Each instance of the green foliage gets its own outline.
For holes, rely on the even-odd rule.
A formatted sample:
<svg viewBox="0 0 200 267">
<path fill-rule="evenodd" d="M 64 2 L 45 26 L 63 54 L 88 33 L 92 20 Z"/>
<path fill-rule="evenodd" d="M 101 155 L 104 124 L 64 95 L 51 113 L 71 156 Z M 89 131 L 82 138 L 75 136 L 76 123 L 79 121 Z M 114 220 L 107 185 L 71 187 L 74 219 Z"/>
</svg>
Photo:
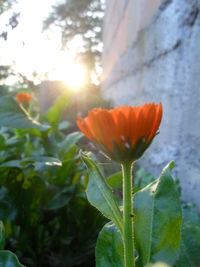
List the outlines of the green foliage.
<svg viewBox="0 0 200 267">
<path fill-rule="evenodd" d="M 5 267 L 25 267 L 24 265 L 20 264 L 16 256 L 16 255 L 9 251 L 0 251 L 0 266 Z"/>
<path fill-rule="evenodd" d="M 60 190 L 57 192 L 55 193 L 52 189 L 53 193 L 50 194 L 49 199 L 44 207 L 44 209 L 49 210 L 54 210 L 59 209 L 64 207 L 69 203 L 72 198 L 75 191 L 75 186 L 74 185 L 66 187 L 64 189 Z"/>
<path fill-rule="evenodd" d="M 81 132 L 74 132 L 69 134 L 68 134 L 66 138 L 59 144 L 59 155 L 63 155 L 81 139 L 83 135 Z"/>
<path fill-rule="evenodd" d="M 181 252 L 179 258 L 176 263 L 174 267 L 196 267 L 200 265 L 200 219 L 196 210 L 194 206 L 190 204 L 183 204 L 183 218 L 182 231 L 181 248 Z"/>
<path fill-rule="evenodd" d="M 118 204 L 122 201 L 113 194 L 112 189 L 122 189 L 122 178 L 121 173 L 115 173 L 104 180 L 103 169 L 86 156 L 82 154 L 83 164 L 76 145 L 82 137 L 81 132 L 72 132 L 67 134 L 69 123 L 61 121 L 62 115 L 72 96 L 67 93 L 62 97 L 58 98 L 54 105 L 40 121 L 36 121 L 33 114 L 29 113 L 18 105 L 16 101 L 9 96 L 0 97 L 0 217 L 0 250 L 0 266 L 6 266 L 17 267 L 22 266 L 17 258 L 26 266 L 33 267 L 62 267 L 69 266 L 93 267 L 94 249 L 98 233 L 107 220 L 101 214 L 116 224 L 107 223 L 99 234 L 96 250 L 96 267 L 123 266 L 123 236 L 122 215 Z M 146 175 L 143 170 L 136 171 L 134 195 L 135 238 L 137 266 L 163 266 L 185 267 L 187 266 L 196 267 L 200 265 L 200 221 L 198 215 L 193 207 L 183 203 L 183 222 L 181 230 L 182 216 L 181 212 L 179 183 L 171 177 L 171 170 L 174 164 L 169 164 L 157 180 L 150 174 Z M 16 257 L 11 251 L 16 252 Z"/>
<path fill-rule="evenodd" d="M 150 183 L 154 181 L 155 181 L 156 178 L 150 173 L 145 171 L 143 168 L 139 168 L 134 175 L 134 182 L 133 193 L 135 193 L 145 187 Z"/>
<path fill-rule="evenodd" d="M 173 265 L 178 257 L 180 248 L 181 232 L 182 215 L 179 197 L 174 180 L 173 179 L 170 172 L 173 167 L 173 162 L 166 166 L 161 174 L 160 178 L 135 194 L 133 202 L 134 204 L 134 211 L 135 219 L 134 223 L 135 239 L 136 248 L 139 254 L 139 258 L 137 264 L 138 267 L 143 266 L 150 262 L 152 263 L 160 261 Z"/>
<path fill-rule="evenodd" d="M 0 223 L 0 266 L 5 267 L 25 267 L 19 263 L 18 259 L 15 254 L 11 253 L 13 252 L 3 250 L 5 245 L 5 229 L 3 224 L 1 220 Z"/>
<path fill-rule="evenodd" d="M 154 264 L 148 264 L 144 266 L 146 267 L 171 267 L 169 265 L 162 262 L 158 262 Z"/>
<path fill-rule="evenodd" d="M 0 250 L 4 249 L 5 243 L 5 231 L 4 226 L 1 220 L 0 222 Z"/>
<path fill-rule="evenodd" d="M 122 173 L 120 172 L 116 172 L 118 173 L 115 173 L 106 178 L 106 183 L 113 189 L 122 189 L 123 180 L 122 175 Z"/>
<path fill-rule="evenodd" d="M 88 169 L 89 175 L 90 177 L 86 193 L 88 198 L 89 202 L 94 206 L 100 211 L 101 211 L 104 216 L 113 221 L 123 236 L 123 227 L 122 216 L 120 211 L 118 207 L 116 199 L 111 190 L 107 185 L 102 174 L 100 170 L 94 162 L 86 156 L 83 155 L 82 158 Z"/>
<path fill-rule="evenodd" d="M 159 267 L 175 266 L 173 267 L 191 266 L 198 267 L 200 260 L 199 252 L 200 250 L 199 241 L 200 239 L 199 218 L 195 210 L 187 205 L 183 204 L 183 225 L 182 222 L 182 211 L 180 199 L 179 185 L 176 180 L 172 177 L 171 172 L 174 164 L 171 161 L 163 170 L 159 178 L 155 180 L 153 176 L 148 173 L 148 181 L 152 182 L 146 185 L 143 176 L 145 180 L 145 171 L 137 172 L 135 182 L 137 187 L 137 191 L 134 195 L 133 201 L 134 211 L 134 237 L 136 249 L 136 267 L 151 266 Z M 87 195 L 90 202 L 93 205 L 117 225 L 116 218 L 105 212 L 107 208 L 107 199 L 113 197 L 113 195 L 106 185 L 106 183 L 114 189 L 119 189 L 121 186 L 121 177 L 120 173 L 114 174 L 107 178 L 105 183 L 102 172 L 96 164 L 87 157 L 83 155 L 83 159 L 88 168 L 90 179 L 87 190 Z M 121 234 L 113 224 L 109 223 L 101 230 L 98 238 L 96 250 L 96 261 L 97 267 L 103 266 L 107 267 L 114 266 L 123 266 L 123 244 Z"/>
<path fill-rule="evenodd" d="M 113 224 L 109 223 L 107 223 L 103 228 L 100 233 L 97 241 L 96 252 L 96 267 L 114 267 L 112 266 L 118 267 L 122 267 L 124 266 L 123 259 L 124 258 L 123 251 L 123 242 L 121 236 L 119 232 Z"/>
<path fill-rule="evenodd" d="M 36 129 L 40 131 L 44 131 L 48 130 L 48 126 L 44 126 L 39 123 L 32 118 L 31 117 L 25 110 L 20 107 L 14 99 L 8 96 L 5 96 L 0 98 L 0 126 L 2 126 L 19 129 Z"/>
<path fill-rule="evenodd" d="M 49 111 L 50 117 L 42 118 L 43 124 L 39 122 L 36 123 L 32 116 L 26 111 L 20 108 L 16 102 L 10 97 L 4 97 L 0 98 L 0 115 L 3 119 L 6 115 L 9 122 L 4 119 L 4 127 L 0 128 L 0 217 L 4 224 L 5 234 L 6 239 L 5 248 L 15 252 L 23 264 L 30 267 L 41 267 L 46 266 L 50 267 L 81 266 L 92 266 L 94 254 L 94 249 L 98 233 L 105 221 L 98 211 L 89 204 L 85 193 L 88 177 L 86 170 L 80 159 L 77 149 L 76 144 L 83 135 L 78 132 L 74 132 L 67 135 L 64 133 L 67 124 L 60 122 L 61 114 L 66 106 L 66 101 L 70 96 L 66 96 L 64 103 L 61 98 Z M 3 247 L 4 242 L 0 235 L 0 243 Z M 14 262 L 15 258 L 13 256 L 9 259 Z M 49 127 L 44 127 L 47 123 L 51 123 Z M 2 226 L 1 229 L 0 233 L 4 233 Z M 8 256 L 12 254 L 2 252 Z M 17 122 L 15 118 L 19 118 Z"/>
<path fill-rule="evenodd" d="M 69 104 L 71 99 L 72 93 L 71 91 L 67 91 L 59 96 L 56 100 L 54 104 L 48 111 L 46 114 L 46 117 L 48 121 L 52 126 L 53 127 L 58 127 L 59 121 L 60 123 L 62 113 L 63 113 Z"/>
<path fill-rule="evenodd" d="M 200 263 L 200 256 L 199 252 L 200 250 L 200 219 L 195 206 L 188 203 L 182 202 L 182 211 L 183 217 L 181 235 L 181 245 L 180 250 L 179 257 L 177 261 L 174 266 L 177 267 L 183 267 L 190 266 L 197 267 Z M 135 178 L 135 188 L 134 192 L 138 191 L 145 187 L 148 182 L 155 181 L 155 178 L 152 174 L 148 173 L 143 169 L 139 169 L 136 173 Z M 181 196 L 181 192 L 180 183 L 177 177 L 174 181 L 176 186 L 180 198 Z"/>
<path fill-rule="evenodd" d="M 154 181 L 155 181 L 155 177 L 150 173 L 146 172 L 144 169 L 140 168 L 136 171 L 134 169 L 134 180 L 133 193 L 135 193 L 145 187 L 150 183 Z M 123 180 L 121 171 L 116 173 L 112 174 L 108 177 L 106 179 L 106 183 L 113 189 L 121 189 L 122 191 Z"/>
</svg>

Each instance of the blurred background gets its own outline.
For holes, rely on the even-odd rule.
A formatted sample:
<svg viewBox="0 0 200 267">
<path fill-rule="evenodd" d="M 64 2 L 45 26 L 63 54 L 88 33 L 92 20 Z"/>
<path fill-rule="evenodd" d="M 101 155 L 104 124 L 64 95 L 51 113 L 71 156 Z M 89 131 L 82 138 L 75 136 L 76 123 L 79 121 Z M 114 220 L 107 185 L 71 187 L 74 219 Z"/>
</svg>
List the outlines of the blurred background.
<svg viewBox="0 0 200 267">
<path fill-rule="evenodd" d="M 71 88 L 75 90 L 80 90 L 80 101 L 85 97 L 86 93 L 90 94 L 91 98 L 98 98 L 100 83 L 100 76 L 102 72 L 101 57 L 103 47 L 102 38 L 102 26 L 105 7 L 104 1 L 87 1 L 42 1 L 42 3 L 35 1 L 1 1 L 0 34 L 1 38 L 0 42 L 1 48 L 0 58 L 1 66 L 1 84 L 12 90 L 26 87 L 40 91 L 40 107 L 42 112 L 45 112 L 59 92 L 67 88 Z"/>
<path fill-rule="evenodd" d="M 175 173 L 181 180 L 184 198 L 193 201 L 199 205 L 200 177 L 200 156 L 199 149 L 200 143 L 199 128 L 200 110 L 199 106 L 200 94 L 199 86 L 200 82 L 199 73 L 200 67 L 199 0 L 183 1 L 179 0 L 169 1 L 154 0 L 150 1 L 129 0 L 113 1 L 98 0 L 48 1 L 1 1 L 0 31 L 0 64 L 1 94 L 7 90 L 20 90 L 26 88 L 37 91 L 41 110 L 44 114 L 61 91 L 71 88 L 78 92 L 70 109 L 70 120 L 74 121 L 78 113 L 87 114 L 87 110 L 97 106 L 106 107 L 120 105 L 136 105 L 151 101 L 162 102 L 164 106 L 164 116 L 161 128 L 161 134 L 155 141 L 152 148 L 142 161 L 142 164 L 157 175 L 159 171 L 169 160 L 174 159 L 176 162 Z"/>
<path fill-rule="evenodd" d="M 81 148 L 97 152 L 93 146 L 77 134 L 76 117 L 80 114 L 86 116 L 89 109 L 97 107 L 108 108 L 120 105 L 138 105 L 148 102 L 163 103 L 164 112 L 159 134 L 148 151 L 138 163 L 138 170 L 136 174 L 138 181 L 148 173 L 149 182 L 158 176 L 162 168 L 171 160 L 175 160 L 174 175 L 180 179 L 181 192 L 183 201 L 195 203 L 195 209 L 200 211 L 200 106 L 200 0 L 45 0 L 0 0 L 0 97 L 8 95 L 15 99 L 17 92 L 28 92 L 34 97 L 27 110 L 33 118 L 51 127 L 48 134 L 39 134 L 36 130 L 29 132 L 22 127 L 14 131 L 1 129 L 1 149 L 9 147 L 9 154 L 0 154 L 1 163 L 20 159 L 23 167 L 17 163 L 6 163 L 8 170 L 2 169 L 2 177 L 23 175 L 25 180 L 18 180 L 22 184 L 34 174 L 44 182 L 44 173 L 53 187 L 49 193 L 48 201 L 41 198 L 47 187 L 40 194 L 40 204 L 30 201 L 31 205 L 38 208 L 37 212 L 42 212 L 42 219 L 35 219 L 36 213 L 27 215 L 35 217 L 31 223 L 17 217 L 16 206 L 9 218 L 2 212 L 8 240 L 7 248 L 15 251 L 25 265 L 32 266 L 94 266 L 94 247 L 98 231 L 105 222 L 103 217 L 91 208 L 90 219 L 94 221 L 94 235 L 90 236 L 89 230 L 85 236 L 81 235 L 84 225 L 79 227 L 82 219 L 87 226 L 88 221 L 84 219 L 89 205 L 84 194 L 88 178 L 84 168 L 79 161 L 76 144 L 80 140 Z M 27 156 L 56 157 L 63 163 L 73 158 L 73 164 L 56 171 L 51 177 L 50 170 L 42 169 L 37 164 L 27 165 Z M 42 253 L 42 247 L 36 239 L 26 251 L 22 250 L 26 240 L 31 240 L 32 236 L 28 231 L 18 243 L 20 233 L 18 226 L 33 224 L 32 231 L 37 231 L 37 240 L 45 240 L 45 261 L 37 261 Z M 67 200 L 77 209 L 81 206 L 78 219 L 71 209 L 63 211 L 66 201 L 62 202 L 67 191 L 74 197 Z M 119 170 L 117 166 L 111 167 L 105 158 L 99 152 L 97 158 L 103 160 L 107 167 L 104 172 L 108 175 Z M 71 218 L 69 229 L 62 233 L 59 220 Z M 10 126 L 3 122 L 3 113 L 7 107 L 2 99 L 0 110 L 0 126 Z M 52 206 L 53 191 L 57 192 L 56 198 L 59 204 Z M 70 88 L 74 93 L 69 102 L 66 96 Z M 63 173 L 70 177 L 70 182 L 66 185 Z M 66 135 L 68 136 L 66 150 L 62 150 Z M 38 224 L 42 225 L 47 222 L 49 227 L 39 229 Z M 60 265 L 64 256 L 69 264 Z M 62 240 L 56 241 L 56 235 L 62 236 Z M 18 148 L 12 138 L 16 135 Z M 66 191 L 59 192 L 64 183 Z M 42 160 L 49 164 L 49 157 Z M 9 185 L 7 189 L 12 191 L 13 185 Z M 52 236 L 54 226 L 57 232 Z M 1 198 L 6 199 L 4 191 Z M 21 112 L 15 106 L 15 112 Z M 89 243 L 85 244 L 86 240 L 93 240 Z M 71 188 L 72 183 L 77 190 Z M 54 181 L 52 177 L 60 178 Z M 66 246 L 69 252 L 66 256 Z M 71 141 L 73 148 L 68 145 Z M 29 185 L 33 191 L 33 184 Z M 74 171 L 70 172 L 73 165 Z M 79 249 L 80 255 L 76 256 Z"/>
</svg>

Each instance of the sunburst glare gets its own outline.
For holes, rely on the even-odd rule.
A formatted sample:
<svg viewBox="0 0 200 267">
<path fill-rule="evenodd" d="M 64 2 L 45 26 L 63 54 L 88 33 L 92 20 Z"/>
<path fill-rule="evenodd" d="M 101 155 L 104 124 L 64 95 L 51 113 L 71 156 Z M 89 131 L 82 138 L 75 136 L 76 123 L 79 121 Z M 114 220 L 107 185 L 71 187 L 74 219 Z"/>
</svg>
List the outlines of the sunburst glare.
<svg viewBox="0 0 200 267">
<path fill-rule="evenodd" d="M 64 62 L 61 64 L 57 64 L 54 69 L 50 70 L 48 74 L 48 79 L 51 80 L 57 80 L 65 82 L 68 87 L 74 90 L 80 90 L 85 85 L 87 80 L 86 78 L 87 74 L 87 70 L 86 69 L 82 64 L 78 63 L 76 63 L 72 61 L 73 62 Z"/>
</svg>

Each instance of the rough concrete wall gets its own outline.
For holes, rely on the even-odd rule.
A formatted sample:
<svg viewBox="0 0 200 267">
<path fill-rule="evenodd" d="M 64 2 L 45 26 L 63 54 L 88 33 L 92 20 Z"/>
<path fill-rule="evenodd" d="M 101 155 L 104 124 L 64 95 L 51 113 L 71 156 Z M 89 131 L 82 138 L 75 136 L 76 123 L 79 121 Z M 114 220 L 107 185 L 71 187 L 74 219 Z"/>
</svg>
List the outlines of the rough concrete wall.
<svg viewBox="0 0 200 267">
<path fill-rule="evenodd" d="M 104 21 L 104 34 L 103 38 L 104 44 L 103 63 L 104 67 L 104 75 L 103 79 L 106 79 L 113 67 L 117 62 L 122 55 L 127 51 L 132 44 L 136 38 L 139 31 L 146 26 L 154 13 L 156 12 L 161 0 L 108 0 L 106 7 L 106 13 Z"/>
<path fill-rule="evenodd" d="M 115 105 L 136 105 L 148 102 L 162 102 L 164 107 L 164 114 L 159 136 L 154 141 L 152 145 L 140 162 L 155 174 L 157 175 L 165 164 L 174 158 L 176 164 L 175 173 L 181 180 L 183 191 L 183 199 L 190 200 L 196 202 L 200 211 L 200 97 L 200 1 L 196 0 L 168 0 L 162 1 L 155 12 L 151 12 L 152 17 L 137 34 L 133 40 L 129 42 L 124 51 L 113 61 L 109 51 L 111 46 L 114 51 L 118 45 L 119 40 L 113 39 L 107 40 L 107 28 L 112 27 L 109 23 L 109 10 L 114 1 L 109 0 L 107 3 L 107 9 L 104 32 L 105 50 L 103 58 L 104 76 L 102 91 L 103 95 Z M 123 14 L 119 18 L 117 29 L 121 31 L 120 24 Z M 128 22 L 126 31 L 129 31 L 134 26 Z M 135 0 L 129 0 L 129 4 L 134 5 Z M 119 0 L 120 4 L 128 2 L 124 0 Z M 123 44 L 123 38 L 119 41 Z"/>
</svg>

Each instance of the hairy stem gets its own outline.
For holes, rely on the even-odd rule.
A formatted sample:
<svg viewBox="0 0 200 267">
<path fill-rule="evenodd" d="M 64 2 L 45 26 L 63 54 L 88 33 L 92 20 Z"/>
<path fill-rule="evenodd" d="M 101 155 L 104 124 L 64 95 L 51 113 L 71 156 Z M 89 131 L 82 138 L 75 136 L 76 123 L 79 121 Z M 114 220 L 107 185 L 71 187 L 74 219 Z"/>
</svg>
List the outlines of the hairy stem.
<svg viewBox="0 0 200 267">
<path fill-rule="evenodd" d="M 133 218 L 133 213 L 132 192 L 132 164 L 128 163 L 124 163 L 123 165 L 122 163 L 123 183 L 123 216 L 124 236 L 124 255 L 125 267 L 135 267 L 134 252 L 134 239 Z"/>
</svg>

